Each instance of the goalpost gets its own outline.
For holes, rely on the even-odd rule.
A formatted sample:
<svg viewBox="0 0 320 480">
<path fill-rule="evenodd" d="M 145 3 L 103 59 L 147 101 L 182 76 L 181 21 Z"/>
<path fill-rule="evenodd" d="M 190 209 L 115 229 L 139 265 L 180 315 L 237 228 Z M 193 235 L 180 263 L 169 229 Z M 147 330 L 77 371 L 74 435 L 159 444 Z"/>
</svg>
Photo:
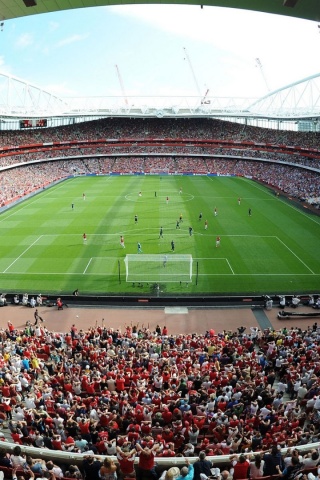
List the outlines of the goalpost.
<svg viewBox="0 0 320 480">
<path fill-rule="evenodd" d="M 158 283 L 179 282 L 192 282 L 192 270 L 193 260 L 192 255 L 186 254 L 181 255 L 177 254 L 127 254 L 124 260 L 126 269 L 126 282 L 154 282 Z"/>
</svg>

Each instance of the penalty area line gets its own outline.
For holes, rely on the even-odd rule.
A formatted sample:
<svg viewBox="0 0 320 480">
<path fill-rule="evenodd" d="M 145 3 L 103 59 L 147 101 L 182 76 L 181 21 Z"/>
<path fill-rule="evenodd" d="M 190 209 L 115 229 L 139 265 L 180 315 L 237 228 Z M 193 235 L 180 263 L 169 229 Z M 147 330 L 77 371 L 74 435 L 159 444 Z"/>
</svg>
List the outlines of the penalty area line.
<svg viewBox="0 0 320 480">
<path fill-rule="evenodd" d="M 94 257 L 91 257 L 84 271 L 83 270 L 83 274 L 85 274 L 93 258 Z"/>
<path fill-rule="evenodd" d="M 315 273 L 298 255 L 283 242 L 279 237 L 275 237 L 284 247 L 288 249 L 291 254 L 295 256 L 298 260 L 300 262 L 313 274 L 315 274 Z"/>
<path fill-rule="evenodd" d="M 31 248 L 41 239 L 43 235 L 41 235 L 26 249 L 6 268 L 2 273 L 6 273 L 9 268 L 14 265 L 16 261 L 17 261 Z"/>
<path fill-rule="evenodd" d="M 233 275 L 235 274 L 228 259 L 227 258 L 225 259 Z"/>
</svg>

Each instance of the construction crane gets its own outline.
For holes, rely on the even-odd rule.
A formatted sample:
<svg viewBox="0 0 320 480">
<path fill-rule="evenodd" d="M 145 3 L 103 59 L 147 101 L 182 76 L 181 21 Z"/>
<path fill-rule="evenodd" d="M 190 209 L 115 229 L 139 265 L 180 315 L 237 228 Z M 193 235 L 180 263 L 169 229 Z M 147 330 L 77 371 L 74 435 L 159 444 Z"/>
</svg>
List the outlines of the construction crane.
<svg viewBox="0 0 320 480">
<path fill-rule="evenodd" d="M 208 93 L 209 93 L 209 89 L 207 89 L 204 95 L 205 96 L 202 96 L 197 78 L 194 71 L 190 58 L 187 51 L 185 47 L 183 47 L 185 54 L 185 60 L 187 60 L 189 66 L 195 83 L 199 96 L 201 99 L 201 105 L 206 104 L 210 104 L 210 100 L 207 99 Z"/>
<path fill-rule="evenodd" d="M 200 89 L 195 73 L 190 59 L 187 51 L 185 47 L 183 47 L 183 49 L 185 53 L 185 58 L 187 61 L 189 65 L 194 81 L 195 84 L 200 98 L 202 97 L 202 95 Z"/>
<path fill-rule="evenodd" d="M 124 87 L 121 75 L 119 70 L 118 65 L 115 65 L 115 66 L 117 73 L 118 78 L 120 85 L 123 97 L 124 97 L 125 104 L 128 105 L 128 102 Z"/>
<path fill-rule="evenodd" d="M 259 68 L 265 84 L 268 91 L 269 93 L 270 91 L 270 89 L 266 78 L 264 73 L 262 64 L 259 58 L 255 58 L 256 66 L 257 67 Z"/>
<path fill-rule="evenodd" d="M 201 104 L 209 104 L 211 103 L 209 99 L 207 99 L 208 93 L 209 93 L 209 89 L 207 89 L 204 96 L 201 101 Z"/>
</svg>

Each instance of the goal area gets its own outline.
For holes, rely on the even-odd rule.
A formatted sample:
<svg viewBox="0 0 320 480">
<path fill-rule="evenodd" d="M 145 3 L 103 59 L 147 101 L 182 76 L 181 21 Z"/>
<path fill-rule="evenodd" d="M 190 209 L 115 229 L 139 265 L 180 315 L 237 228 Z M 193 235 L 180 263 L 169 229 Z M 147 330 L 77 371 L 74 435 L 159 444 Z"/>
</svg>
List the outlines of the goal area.
<svg viewBox="0 0 320 480">
<path fill-rule="evenodd" d="M 126 269 L 126 282 L 154 282 L 158 283 L 179 282 L 192 282 L 192 266 L 193 262 L 192 255 L 186 254 L 182 255 L 168 254 L 127 254 L 124 260 Z"/>
</svg>

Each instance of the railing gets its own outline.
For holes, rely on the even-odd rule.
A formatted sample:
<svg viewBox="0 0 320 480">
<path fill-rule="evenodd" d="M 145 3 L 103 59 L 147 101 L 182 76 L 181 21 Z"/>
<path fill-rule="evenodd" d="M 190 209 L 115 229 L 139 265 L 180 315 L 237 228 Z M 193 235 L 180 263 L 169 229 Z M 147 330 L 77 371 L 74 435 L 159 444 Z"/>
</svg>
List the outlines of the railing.
<svg viewBox="0 0 320 480">
<path fill-rule="evenodd" d="M 58 463 L 69 464 L 74 464 L 81 466 L 84 457 L 89 455 L 85 453 L 79 453 L 65 452 L 57 450 L 51 450 L 20 445 L 22 452 L 31 456 L 36 456 L 36 458 L 41 458 L 46 461 L 53 460 Z M 155 461 L 160 467 L 177 466 L 184 466 L 186 462 L 186 457 L 156 457 Z M 207 459 L 213 462 L 215 466 L 225 467 L 230 465 L 230 455 L 221 455 L 217 456 L 208 456 Z M 306 453 L 313 449 L 320 449 L 320 442 L 309 444 L 299 446 L 294 446 L 294 448 L 299 450 L 302 453 Z M 4 441 L 0 441 L 0 448 L 2 448 L 10 454 L 17 445 L 13 443 Z M 117 460 L 116 456 L 106 455 L 95 455 L 98 457 L 103 459 L 107 457 L 113 459 L 117 464 Z M 199 457 L 188 457 L 189 463 L 194 463 Z M 280 449 L 282 455 L 286 454 L 289 448 Z M 140 459 L 136 458 L 135 463 L 137 464 Z M 260 453 L 262 454 L 265 452 L 254 452 L 254 454 Z"/>
</svg>

